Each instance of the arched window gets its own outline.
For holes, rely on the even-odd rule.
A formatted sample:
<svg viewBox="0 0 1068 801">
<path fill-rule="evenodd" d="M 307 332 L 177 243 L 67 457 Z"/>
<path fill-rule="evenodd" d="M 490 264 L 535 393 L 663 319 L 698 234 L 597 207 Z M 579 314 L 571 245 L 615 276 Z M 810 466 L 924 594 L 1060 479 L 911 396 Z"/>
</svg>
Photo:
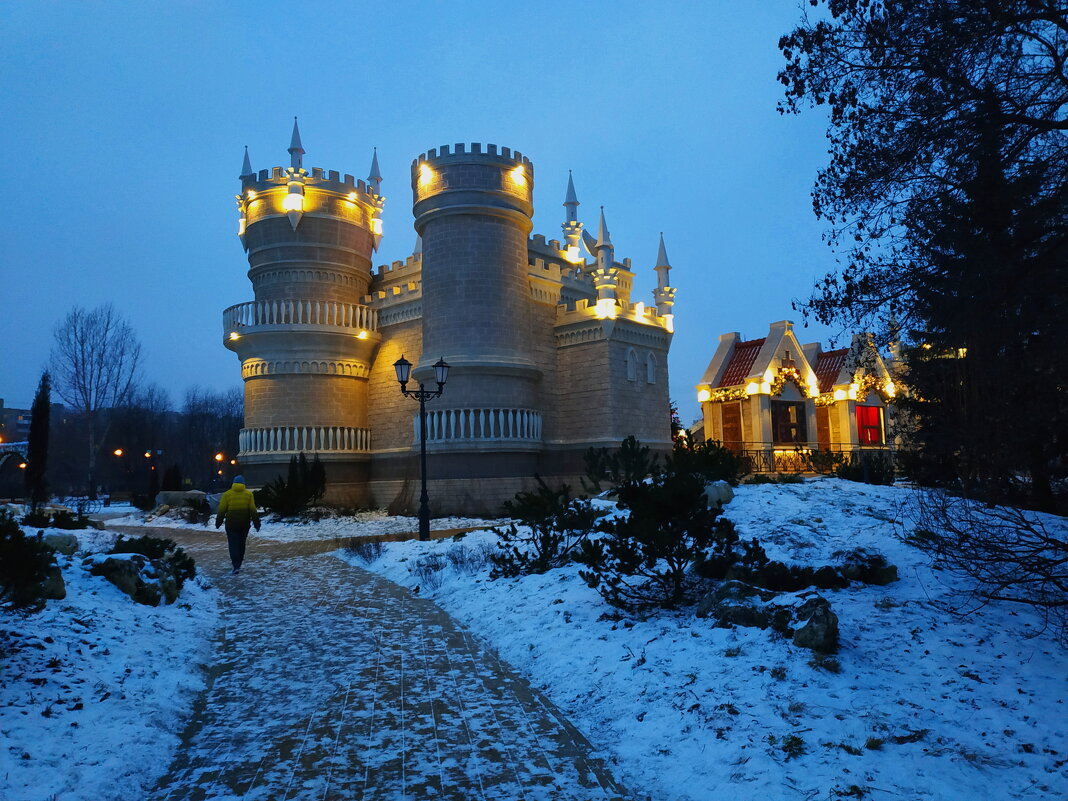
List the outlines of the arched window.
<svg viewBox="0 0 1068 801">
<path fill-rule="evenodd" d="M 637 357 L 635 349 L 631 348 L 627 350 L 626 359 L 626 372 L 628 381 L 637 381 Z"/>
<path fill-rule="evenodd" d="M 657 366 L 656 359 L 653 353 L 649 352 L 646 357 L 646 380 L 648 384 L 656 384 L 656 372 Z"/>
</svg>

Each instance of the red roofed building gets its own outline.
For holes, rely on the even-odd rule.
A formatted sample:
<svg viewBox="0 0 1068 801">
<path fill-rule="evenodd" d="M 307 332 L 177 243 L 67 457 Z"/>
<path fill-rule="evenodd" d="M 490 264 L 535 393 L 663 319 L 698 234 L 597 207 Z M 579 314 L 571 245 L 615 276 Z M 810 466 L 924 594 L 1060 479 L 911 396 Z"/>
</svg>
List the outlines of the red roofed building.
<svg viewBox="0 0 1068 801">
<path fill-rule="evenodd" d="M 791 321 L 773 322 L 766 337 L 744 341 L 737 332 L 721 335 L 719 345 L 697 387 L 706 439 L 719 441 L 736 452 L 751 456 L 753 470 L 799 472 L 805 469 L 804 453 L 813 450 L 843 452 L 889 449 L 887 407 L 896 392 L 891 375 L 869 336 L 857 334 L 849 347 L 824 352 L 818 343 L 801 344 L 796 338 Z"/>
</svg>

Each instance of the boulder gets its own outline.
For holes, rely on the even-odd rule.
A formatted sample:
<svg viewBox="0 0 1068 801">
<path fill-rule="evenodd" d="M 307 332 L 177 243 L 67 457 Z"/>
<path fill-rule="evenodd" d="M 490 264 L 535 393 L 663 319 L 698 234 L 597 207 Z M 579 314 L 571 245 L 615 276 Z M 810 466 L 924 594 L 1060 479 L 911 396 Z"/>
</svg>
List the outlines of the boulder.
<svg viewBox="0 0 1068 801">
<path fill-rule="evenodd" d="M 775 597 L 774 593 L 737 581 L 727 581 L 720 584 L 703 598 L 697 606 L 696 615 L 701 618 L 712 617 L 722 624 L 767 628 L 770 623 L 768 611 L 761 605 Z"/>
<path fill-rule="evenodd" d="M 158 606 L 161 599 L 169 605 L 178 598 L 178 583 L 170 567 L 164 560 L 154 559 L 138 554 L 99 554 L 87 560 L 92 575 L 102 576 L 138 603 L 151 606 Z"/>
<path fill-rule="evenodd" d="M 79 542 L 76 536 L 67 532 L 52 531 L 45 534 L 42 540 L 59 553 L 68 556 L 73 555 L 77 550 L 79 546 Z"/>
<path fill-rule="evenodd" d="M 162 491 L 157 494 L 155 501 L 157 506 L 165 505 L 169 507 L 178 507 L 197 504 L 202 500 L 206 498 L 206 493 L 196 490 L 189 490 L 187 491 Z"/>
<path fill-rule="evenodd" d="M 58 565 L 50 565 L 48 575 L 40 584 L 40 597 L 43 599 L 63 600 L 66 596 L 65 584 L 61 570 Z"/>
<path fill-rule="evenodd" d="M 842 576 L 847 579 L 875 585 L 885 585 L 898 580 L 897 566 L 888 563 L 883 555 L 860 548 L 849 551 L 836 553 L 835 557 L 842 559 L 839 571 Z"/>
<path fill-rule="evenodd" d="M 819 596 L 815 596 L 807 600 L 794 610 L 794 618 L 801 624 L 793 630 L 793 643 L 797 646 L 824 653 L 832 653 L 837 650 L 839 637 L 838 619 L 827 600 Z"/>
<path fill-rule="evenodd" d="M 705 495 L 709 507 L 718 506 L 723 507 L 733 499 L 734 495 L 733 489 L 727 481 L 719 480 L 705 485 Z"/>
</svg>

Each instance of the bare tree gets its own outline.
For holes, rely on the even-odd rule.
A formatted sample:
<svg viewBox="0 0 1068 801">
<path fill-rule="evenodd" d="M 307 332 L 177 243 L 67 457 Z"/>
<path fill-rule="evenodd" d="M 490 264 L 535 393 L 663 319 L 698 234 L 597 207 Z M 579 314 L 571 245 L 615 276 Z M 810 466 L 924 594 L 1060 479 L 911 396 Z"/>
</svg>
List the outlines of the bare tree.
<svg viewBox="0 0 1068 801">
<path fill-rule="evenodd" d="M 106 435 L 109 423 L 108 411 L 125 403 L 135 388 L 141 357 L 141 346 L 133 329 L 109 303 L 90 310 L 75 306 L 55 329 L 51 361 L 57 394 L 74 410 L 84 417 L 87 432 L 88 480 L 90 498 L 96 496 L 96 462 L 99 445 Z"/>
<path fill-rule="evenodd" d="M 1006 506 L 993 506 L 938 490 L 917 493 L 912 511 L 915 530 L 902 532 L 906 541 L 932 556 L 936 564 L 971 580 L 971 591 L 959 599 L 951 611 L 966 614 L 991 601 L 1009 602 L 1032 607 L 1043 613 L 1047 625 L 1053 626 L 1063 641 L 1068 643 L 1068 538 L 1058 519 Z"/>
</svg>

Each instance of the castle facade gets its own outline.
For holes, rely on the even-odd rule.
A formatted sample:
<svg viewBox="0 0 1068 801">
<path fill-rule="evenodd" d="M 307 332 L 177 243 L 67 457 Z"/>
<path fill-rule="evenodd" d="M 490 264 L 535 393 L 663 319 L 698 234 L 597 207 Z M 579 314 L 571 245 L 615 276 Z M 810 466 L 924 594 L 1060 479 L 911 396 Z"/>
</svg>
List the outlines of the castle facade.
<svg viewBox="0 0 1068 801">
<path fill-rule="evenodd" d="M 493 514 L 537 473 L 550 480 L 574 482 L 583 472 L 583 454 L 588 447 L 615 447 L 630 434 L 656 449 L 670 448 L 667 356 L 672 337 L 674 290 L 662 237 L 655 270 L 658 282 L 649 304 L 633 300 L 631 259 L 617 261 L 602 209 L 596 238 L 584 229 L 573 183 L 569 178 L 561 240 L 532 235 L 534 168 L 529 158 L 505 147 L 460 144 L 432 149 L 411 162 L 411 183 L 417 247 L 408 259 L 373 268 L 373 259 L 383 235 L 381 214 L 385 201 L 376 153 L 367 181 L 303 165 L 304 152 L 295 121 L 288 166 L 254 172 L 246 151 L 238 197 L 239 236 L 246 251 L 255 299 L 224 310 L 223 342 L 240 360 L 246 400 L 239 458 L 247 481 L 255 487 L 285 472 L 291 455 L 316 453 L 326 466 L 330 503 L 413 512 L 419 484 L 419 406 L 401 394 L 393 364 L 403 356 L 414 364 L 411 381 L 434 389 L 433 364 L 441 357 L 452 367 L 441 397 L 427 403 L 429 488 L 434 514 Z"/>
</svg>

